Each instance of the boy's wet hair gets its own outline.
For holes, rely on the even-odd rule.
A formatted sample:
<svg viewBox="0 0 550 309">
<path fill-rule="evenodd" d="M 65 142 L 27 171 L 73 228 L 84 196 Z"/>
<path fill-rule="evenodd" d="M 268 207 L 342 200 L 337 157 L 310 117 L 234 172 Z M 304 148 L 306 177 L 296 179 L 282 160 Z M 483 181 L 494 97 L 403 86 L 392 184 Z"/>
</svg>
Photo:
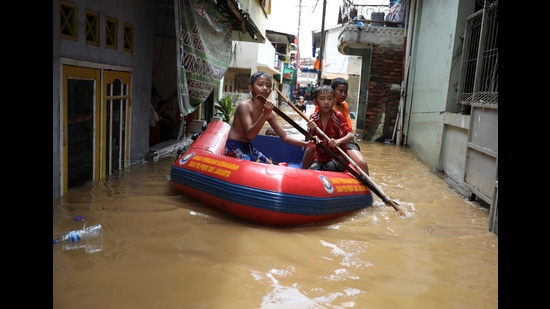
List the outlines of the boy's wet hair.
<svg viewBox="0 0 550 309">
<path fill-rule="evenodd" d="M 349 87 L 348 82 L 346 79 L 339 77 L 332 80 L 331 85 L 332 89 L 334 89 L 341 85 L 344 85 Z"/>
<path fill-rule="evenodd" d="M 333 94 L 334 94 L 334 90 L 331 86 L 327 85 L 322 85 L 315 87 L 311 92 L 311 98 L 315 100 L 317 96 L 317 94 L 323 92 L 327 92 Z"/>
<path fill-rule="evenodd" d="M 272 78 L 268 73 L 261 71 L 259 71 L 252 74 L 249 80 L 249 85 L 253 86 L 255 81 L 260 77 L 264 77 L 268 78 L 270 82 L 272 82 Z"/>
</svg>

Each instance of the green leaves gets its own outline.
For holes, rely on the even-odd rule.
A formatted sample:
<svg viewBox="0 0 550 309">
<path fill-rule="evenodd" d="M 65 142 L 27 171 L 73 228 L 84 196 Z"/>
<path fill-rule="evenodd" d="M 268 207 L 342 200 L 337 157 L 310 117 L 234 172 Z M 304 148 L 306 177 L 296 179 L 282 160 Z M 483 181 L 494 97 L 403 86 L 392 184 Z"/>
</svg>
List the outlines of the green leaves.
<svg viewBox="0 0 550 309">
<path fill-rule="evenodd" d="M 216 116 L 220 117 L 224 121 L 228 123 L 230 123 L 230 121 L 236 109 L 236 103 L 238 99 L 238 95 L 231 96 L 227 96 L 222 98 L 214 103 L 217 111 Z"/>
</svg>

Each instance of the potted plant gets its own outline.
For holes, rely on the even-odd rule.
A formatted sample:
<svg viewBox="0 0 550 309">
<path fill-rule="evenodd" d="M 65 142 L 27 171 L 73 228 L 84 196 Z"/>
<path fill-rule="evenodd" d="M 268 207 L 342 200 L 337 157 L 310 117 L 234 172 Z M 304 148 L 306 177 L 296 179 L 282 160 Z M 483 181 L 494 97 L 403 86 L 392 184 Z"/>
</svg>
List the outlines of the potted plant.
<svg viewBox="0 0 550 309">
<path fill-rule="evenodd" d="M 232 96 L 228 95 L 219 100 L 215 101 L 215 107 L 217 111 L 216 116 L 220 118 L 224 121 L 228 123 L 230 123 L 231 120 L 236 109 L 236 103 L 239 97 L 236 95 Z"/>
</svg>

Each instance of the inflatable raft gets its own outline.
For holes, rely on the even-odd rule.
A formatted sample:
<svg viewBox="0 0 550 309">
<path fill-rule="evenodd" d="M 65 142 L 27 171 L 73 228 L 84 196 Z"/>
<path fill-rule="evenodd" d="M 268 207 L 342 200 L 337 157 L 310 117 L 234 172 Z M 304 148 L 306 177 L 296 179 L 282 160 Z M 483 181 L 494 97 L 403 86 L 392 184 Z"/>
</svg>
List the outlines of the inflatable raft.
<svg viewBox="0 0 550 309">
<path fill-rule="evenodd" d="M 372 191 L 347 171 L 336 172 L 301 169 L 301 162 L 305 149 L 284 142 L 275 136 L 258 135 L 253 142 L 254 147 L 278 163 L 277 165 L 261 163 L 225 156 L 224 149 L 230 127 L 225 121 L 217 120 L 211 122 L 208 126 L 190 146 L 187 151 L 179 155 L 171 167 L 171 183 L 178 192 L 238 218 L 263 225 L 276 226 L 291 226 L 311 224 L 343 216 L 372 205 L 373 201 Z"/>
</svg>

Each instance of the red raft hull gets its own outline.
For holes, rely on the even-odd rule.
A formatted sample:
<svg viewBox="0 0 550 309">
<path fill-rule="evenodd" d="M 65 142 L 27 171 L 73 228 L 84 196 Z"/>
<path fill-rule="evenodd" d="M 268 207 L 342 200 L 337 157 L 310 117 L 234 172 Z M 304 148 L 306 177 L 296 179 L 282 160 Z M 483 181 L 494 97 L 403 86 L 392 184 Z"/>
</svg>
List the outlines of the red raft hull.
<svg viewBox="0 0 550 309">
<path fill-rule="evenodd" d="M 372 205 L 373 201 L 372 192 L 352 175 L 347 172 L 334 172 L 300 169 L 304 149 L 282 142 L 278 137 L 258 135 L 253 143 L 255 147 L 278 162 L 284 162 L 289 166 L 266 164 L 224 156 L 225 143 L 230 126 L 222 121 L 212 121 L 206 129 L 191 145 L 188 150 L 177 158 L 171 168 L 171 183 L 176 190 L 181 193 L 241 219 L 260 224 L 274 226 L 293 226 L 310 224 L 343 216 Z"/>
</svg>

